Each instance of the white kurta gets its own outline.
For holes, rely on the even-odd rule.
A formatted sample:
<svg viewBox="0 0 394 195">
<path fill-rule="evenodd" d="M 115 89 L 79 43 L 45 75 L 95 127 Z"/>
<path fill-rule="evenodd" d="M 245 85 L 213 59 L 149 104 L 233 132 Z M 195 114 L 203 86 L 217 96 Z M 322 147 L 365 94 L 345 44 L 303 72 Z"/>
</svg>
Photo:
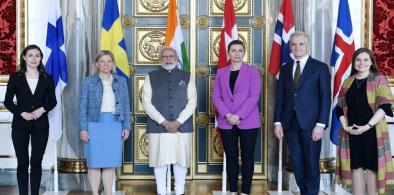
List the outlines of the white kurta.
<svg viewBox="0 0 394 195">
<path fill-rule="evenodd" d="M 192 133 L 149 133 L 149 159 L 150 167 L 159 167 L 163 166 L 167 164 L 178 164 L 184 167 L 189 167 L 191 158 Z M 149 75 L 145 79 L 142 94 L 142 103 L 145 110 L 149 117 L 153 120 L 160 124 L 166 120 L 158 111 L 152 103 L 151 101 L 152 97 L 152 90 Z M 187 90 L 187 96 L 188 102 L 185 107 L 181 112 L 176 120 L 182 124 L 193 114 L 197 104 L 197 98 L 196 87 L 193 79 L 191 77 L 189 83 Z"/>
</svg>

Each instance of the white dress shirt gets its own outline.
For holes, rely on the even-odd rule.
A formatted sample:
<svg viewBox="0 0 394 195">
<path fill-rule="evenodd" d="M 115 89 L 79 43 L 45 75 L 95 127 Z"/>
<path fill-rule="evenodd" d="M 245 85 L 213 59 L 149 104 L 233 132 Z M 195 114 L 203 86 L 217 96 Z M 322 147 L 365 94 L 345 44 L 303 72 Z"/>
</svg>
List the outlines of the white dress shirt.
<svg viewBox="0 0 394 195">
<path fill-rule="evenodd" d="M 116 110 L 115 105 L 115 97 L 114 93 L 112 89 L 112 85 L 113 79 L 112 74 L 109 79 L 110 80 L 106 80 L 100 79 L 102 80 L 103 88 L 103 95 L 101 107 L 101 112 L 108 112 L 115 113 Z"/>
</svg>

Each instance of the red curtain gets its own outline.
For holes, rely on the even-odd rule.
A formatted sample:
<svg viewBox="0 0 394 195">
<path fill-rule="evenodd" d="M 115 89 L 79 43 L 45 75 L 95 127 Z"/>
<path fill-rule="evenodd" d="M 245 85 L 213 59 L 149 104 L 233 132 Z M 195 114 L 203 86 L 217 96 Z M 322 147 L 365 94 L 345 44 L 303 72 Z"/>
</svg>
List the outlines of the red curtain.
<svg viewBox="0 0 394 195">
<path fill-rule="evenodd" d="M 0 3 L 0 75 L 6 75 L 14 73 L 16 68 L 16 46 L 17 42 L 16 35 L 16 0 L 1 0 Z"/>
<path fill-rule="evenodd" d="M 394 0 L 374 0 L 373 11 L 374 12 L 373 17 L 373 50 L 376 57 L 378 67 L 379 67 L 380 71 L 389 76 L 394 76 Z"/>
</svg>

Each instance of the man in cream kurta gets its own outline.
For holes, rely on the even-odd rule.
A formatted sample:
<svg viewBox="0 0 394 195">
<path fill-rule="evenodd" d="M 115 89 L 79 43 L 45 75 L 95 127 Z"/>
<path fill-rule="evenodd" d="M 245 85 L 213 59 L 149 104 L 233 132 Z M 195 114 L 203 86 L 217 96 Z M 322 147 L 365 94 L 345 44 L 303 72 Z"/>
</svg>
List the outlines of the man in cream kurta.
<svg viewBox="0 0 394 195">
<path fill-rule="evenodd" d="M 164 47 L 161 52 L 161 68 L 149 73 L 144 82 L 142 94 L 142 103 L 144 108 L 148 115 L 147 124 L 147 131 L 149 135 L 149 162 L 151 167 L 153 167 L 157 185 L 157 194 L 166 194 L 166 179 L 167 165 L 173 164 L 175 180 L 175 191 L 176 195 L 184 194 L 184 189 L 187 169 L 190 165 L 190 155 L 192 140 L 192 133 L 193 129 L 192 122 L 192 115 L 196 107 L 197 101 L 196 87 L 194 81 L 191 77 L 190 73 L 180 70 L 176 67 L 178 63 L 178 57 L 175 50 L 169 47 Z"/>
</svg>

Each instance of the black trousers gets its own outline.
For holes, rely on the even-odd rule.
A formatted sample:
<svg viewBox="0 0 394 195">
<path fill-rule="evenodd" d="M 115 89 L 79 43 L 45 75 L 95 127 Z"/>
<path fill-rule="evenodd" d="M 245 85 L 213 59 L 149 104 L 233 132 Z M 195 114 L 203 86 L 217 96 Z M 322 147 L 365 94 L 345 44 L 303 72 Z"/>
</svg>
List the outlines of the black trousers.
<svg viewBox="0 0 394 195">
<path fill-rule="evenodd" d="M 228 176 L 230 187 L 230 192 L 238 192 L 237 186 L 238 182 L 239 169 L 238 156 L 239 158 L 238 143 L 238 137 L 240 140 L 241 157 L 242 167 L 242 193 L 250 194 L 251 185 L 254 168 L 254 154 L 258 130 L 258 128 L 245 130 L 245 129 L 240 130 L 237 126 L 233 126 L 233 128 L 229 130 L 222 129 L 222 136 L 223 144 L 226 155 L 227 168 L 226 171 Z"/>
<path fill-rule="evenodd" d="M 12 129 L 12 139 L 17 159 L 17 178 L 19 190 L 19 195 L 28 195 L 28 190 L 29 176 L 28 172 L 29 164 L 29 153 L 28 151 L 30 139 L 31 139 L 30 177 L 31 195 L 38 195 L 41 181 L 42 173 L 42 168 L 41 164 L 48 140 L 49 130 L 47 129 L 37 129 L 33 128 L 31 129 Z"/>
</svg>

